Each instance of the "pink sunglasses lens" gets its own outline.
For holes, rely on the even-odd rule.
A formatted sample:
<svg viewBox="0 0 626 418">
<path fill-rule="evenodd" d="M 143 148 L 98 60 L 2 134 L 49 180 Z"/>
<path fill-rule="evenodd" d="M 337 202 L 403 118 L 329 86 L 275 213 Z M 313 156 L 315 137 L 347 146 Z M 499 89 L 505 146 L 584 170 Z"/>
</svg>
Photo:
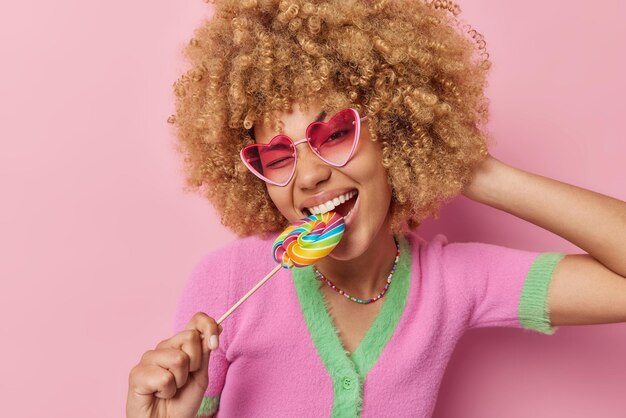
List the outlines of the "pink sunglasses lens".
<svg viewBox="0 0 626 418">
<path fill-rule="evenodd" d="M 258 176 L 262 179 L 277 183 L 284 183 L 290 176 L 293 170 L 295 159 L 294 148 L 292 143 L 288 137 L 284 136 L 277 136 L 268 144 L 252 144 L 243 149 L 242 155 L 249 168 Z"/>
<path fill-rule="evenodd" d="M 356 113 L 349 109 L 345 109 L 337 113 L 327 122 L 320 122 L 312 124 L 308 133 L 313 150 L 323 159 L 332 164 L 340 166 L 345 164 L 351 155 L 356 139 L 356 129 L 358 121 Z"/>
</svg>

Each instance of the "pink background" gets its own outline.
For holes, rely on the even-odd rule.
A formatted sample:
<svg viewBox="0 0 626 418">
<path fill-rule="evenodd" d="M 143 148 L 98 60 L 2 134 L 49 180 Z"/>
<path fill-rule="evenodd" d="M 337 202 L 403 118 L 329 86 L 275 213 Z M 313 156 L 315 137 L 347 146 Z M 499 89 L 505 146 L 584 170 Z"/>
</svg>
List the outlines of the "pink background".
<svg viewBox="0 0 626 418">
<path fill-rule="evenodd" d="M 0 238 L 1 414 L 8 417 L 123 417 L 129 370 L 138 362 L 142 353 L 171 335 L 174 308 L 183 285 L 194 264 L 209 250 L 235 239 L 220 224 L 208 202 L 182 192 L 181 164 L 172 149 L 173 137 L 166 119 L 173 109 L 171 85 L 185 67 L 178 53 L 209 9 L 202 1 L 58 1 L 52 2 L 0 2 L 0 119 L 3 125 L 0 158 Z M 463 17 L 485 35 L 494 65 L 488 93 L 493 114 L 490 128 L 499 142 L 491 151 L 494 156 L 514 166 L 626 200 L 624 121 L 626 58 L 626 6 L 618 0 L 606 1 L 600 9 L 585 1 L 462 1 Z M 442 386 L 435 417 L 625 417 L 626 324 L 562 327 L 554 337 L 511 329 L 485 329 L 468 332 L 457 347 Z M 428 220 L 422 232 L 428 239 L 440 230 L 452 240 L 474 240 L 533 250 L 580 252 L 578 248 L 545 230 L 460 196 L 447 206 L 439 221 Z"/>
</svg>

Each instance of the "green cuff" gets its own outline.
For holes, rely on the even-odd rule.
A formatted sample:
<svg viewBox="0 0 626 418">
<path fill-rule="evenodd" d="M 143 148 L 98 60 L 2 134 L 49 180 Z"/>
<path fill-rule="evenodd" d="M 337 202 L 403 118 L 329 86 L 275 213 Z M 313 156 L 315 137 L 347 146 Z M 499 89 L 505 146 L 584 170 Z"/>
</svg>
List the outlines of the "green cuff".
<svg viewBox="0 0 626 418">
<path fill-rule="evenodd" d="M 196 415 L 197 418 L 204 418 L 213 416 L 217 411 L 220 397 L 218 396 L 208 397 L 210 396 L 204 396 L 202 402 L 198 411 Z"/>
<path fill-rule="evenodd" d="M 553 327 L 550 321 L 549 310 L 547 302 L 548 289 L 552 278 L 552 274 L 557 264 L 566 254 L 559 252 L 547 252 L 538 254 L 531 266 L 524 283 L 519 305 L 519 319 L 523 328 L 533 330 L 550 335 L 554 334 L 558 327 Z"/>
</svg>

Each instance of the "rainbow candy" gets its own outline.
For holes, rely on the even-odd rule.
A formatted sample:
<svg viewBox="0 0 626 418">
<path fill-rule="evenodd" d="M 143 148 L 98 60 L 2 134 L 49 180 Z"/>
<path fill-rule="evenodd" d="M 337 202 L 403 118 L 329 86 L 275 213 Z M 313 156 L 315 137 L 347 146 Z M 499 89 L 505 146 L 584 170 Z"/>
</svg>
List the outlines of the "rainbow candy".
<svg viewBox="0 0 626 418">
<path fill-rule="evenodd" d="M 289 226 L 278 236 L 273 245 L 272 250 L 274 260 L 284 268 L 303 267 L 310 265 L 329 254 L 341 240 L 345 227 L 344 220 L 342 216 L 334 212 L 328 212 L 320 215 L 311 215 L 295 222 Z"/>
<path fill-rule="evenodd" d="M 295 222 L 283 231 L 274 242 L 272 250 L 274 259 L 277 265 L 245 295 L 217 320 L 218 326 L 239 306 L 282 268 L 304 267 L 314 263 L 327 255 L 334 249 L 341 239 L 345 228 L 343 216 L 333 212 L 328 212 L 320 215 L 311 215 Z"/>
</svg>

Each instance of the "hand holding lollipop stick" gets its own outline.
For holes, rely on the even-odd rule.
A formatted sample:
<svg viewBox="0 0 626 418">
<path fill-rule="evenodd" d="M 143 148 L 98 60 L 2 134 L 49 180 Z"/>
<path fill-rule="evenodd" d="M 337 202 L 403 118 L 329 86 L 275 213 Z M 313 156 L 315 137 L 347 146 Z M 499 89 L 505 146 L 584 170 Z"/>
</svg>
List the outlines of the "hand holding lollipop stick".
<svg viewBox="0 0 626 418">
<path fill-rule="evenodd" d="M 231 313 L 275 274 L 281 267 L 289 269 L 294 267 L 301 268 L 312 264 L 326 256 L 334 249 L 341 239 L 345 228 L 343 217 L 335 212 L 329 212 L 319 215 L 311 215 L 295 222 L 286 228 L 276 239 L 272 248 L 274 260 L 279 264 L 271 271 L 217 321 L 219 326 Z"/>
</svg>

